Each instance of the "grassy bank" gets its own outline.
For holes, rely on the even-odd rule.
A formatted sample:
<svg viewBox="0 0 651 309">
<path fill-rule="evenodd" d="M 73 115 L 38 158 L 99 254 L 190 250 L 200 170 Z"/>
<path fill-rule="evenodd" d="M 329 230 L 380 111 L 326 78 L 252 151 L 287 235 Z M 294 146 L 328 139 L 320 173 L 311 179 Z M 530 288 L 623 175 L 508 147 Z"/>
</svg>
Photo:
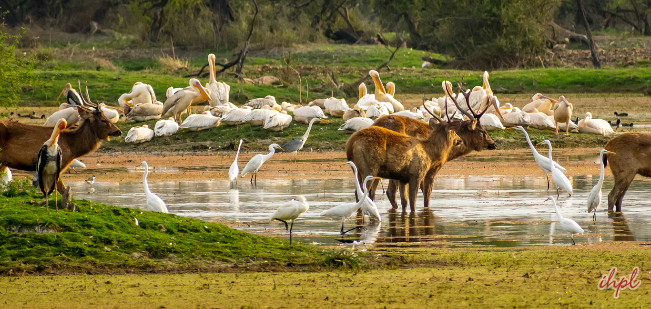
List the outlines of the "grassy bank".
<svg viewBox="0 0 651 309">
<path fill-rule="evenodd" d="M 188 269 L 216 269 L 236 266 L 271 267 L 290 265 L 327 266 L 336 258 L 336 253 L 311 245 L 297 242 L 290 246 L 288 241 L 258 236 L 232 229 L 223 225 L 167 214 L 144 211 L 145 205 L 138 209 L 122 208 L 80 200 L 73 201 L 79 206 L 79 212 L 55 211 L 53 199 L 50 205 L 50 214 L 46 213 L 42 196 L 35 193 L 31 184 L 18 180 L 11 183 L 9 188 L 0 195 L 0 273 L 11 274 L 26 272 L 52 273 L 85 271 L 91 273 L 97 272 L 180 271 Z"/>
</svg>

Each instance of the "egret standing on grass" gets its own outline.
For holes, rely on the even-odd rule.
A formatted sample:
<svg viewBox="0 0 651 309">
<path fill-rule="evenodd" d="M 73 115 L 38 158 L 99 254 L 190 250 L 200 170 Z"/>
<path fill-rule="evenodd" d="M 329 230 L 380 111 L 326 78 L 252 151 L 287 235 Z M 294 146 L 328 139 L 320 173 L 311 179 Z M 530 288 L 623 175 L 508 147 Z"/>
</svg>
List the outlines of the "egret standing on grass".
<svg viewBox="0 0 651 309">
<path fill-rule="evenodd" d="M 243 139 L 241 139 L 239 143 L 238 149 L 233 163 L 232 164 L 229 169 L 229 178 L 230 182 L 237 181 L 237 177 L 239 173 L 238 159 L 242 143 L 243 143 Z"/>
<path fill-rule="evenodd" d="M 58 213 L 57 195 L 56 188 L 60 176 L 62 165 L 62 151 L 58 144 L 59 136 L 62 130 L 66 128 L 67 124 L 65 119 L 59 119 L 53 129 L 51 137 L 43 145 L 38 154 L 37 172 L 38 178 L 38 184 L 41 191 L 46 196 L 46 206 L 48 214 L 49 212 L 49 195 L 55 190 L 55 206 Z"/>
<path fill-rule="evenodd" d="M 562 173 L 562 171 L 557 168 L 553 165 L 552 154 L 552 146 L 550 141 L 546 139 L 543 143 L 548 145 L 549 163 L 549 168 L 552 174 L 552 179 L 557 189 L 557 199 L 560 195 L 559 188 L 563 189 L 568 193 L 570 197 L 573 193 L 572 185 L 568 178 Z"/>
<path fill-rule="evenodd" d="M 361 207 L 363 215 L 368 215 L 372 219 L 378 221 L 376 222 L 381 222 L 381 218 L 377 207 L 373 201 L 367 195 Z M 356 166 L 353 161 L 348 161 L 346 164 L 352 167 L 355 177 L 356 192 L 357 196 L 363 196 L 367 188 L 365 187 L 360 187 L 358 175 L 358 171 Z"/>
<path fill-rule="evenodd" d="M 2 166 L 0 169 L 0 185 L 6 186 L 10 182 L 11 182 L 13 178 L 12 175 L 11 170 L 6 166 Z"/>
<path fill-rule="evenodd" d="M 281 205 L 274 213 L 271 218 L 271 220 L 276 220 L 284 223 L 287 231 L 288 225 L 286 221 L 291 220 L 291 227 L 289 228 L 290 242 L 290 246 L 292 241 L 292 232 L 294 221 L 303 213 L 308 211 L 309 205 L 306 200 L 304 196 L 298 194 L 297 198 Z"/>
<path fill-rule="evenodd" d="M 140 165 L 145 167 L 145 171 L 143 175 L 143 185 L 147 200 L 147 210 L 150 211 L 157 212 L 168 213 L 168 209 L 162 199 L 155 194 L 150 191 L 147 180 L 148 170 L 148 165 L 146 161 L 142 161 Z"/>
<path fill-rule="evenodd" d="M 532 151 L 534 159 L 541 169 L 545 172 L 547 178 L 548 186 L 549 190 L 549 180 L 548 173 L 552 171 L 549 168 L 550 163 L 549 162 L 549 158 L 543 156 L 539 154 L 533 145 L 526 130 L 521 126 L 517 126 L 516 129 L 522 131 L 524 134 L 528 144 Z M 558 164 L 558 163 L 554 162 L 554 166 L 564 174 L 567 170 Z"/>
<path fill-rule="evenodd" d="M 606 153 L 616 154 L 613 152 L 609 151 L 603 148 L 600 152 L 599 157 L 601 170 L 600 173 L 600 177 L 598 182 L 593 188 L 589 194 L 587 202 L 588 208 L 588 213 L 595 211 L 594 212 L 593 217 L 593 221 L 596 221 L 596 210 L 600 203 L 602 198 L 602 193 L 601 188 L 603 184 L 604 178 L 604 168 L 603 155 Z"/>
<path fill-rule="evenodd" d="M 308 128 L 303 136 L 295 139 L 291 141 L 284 144 L 281 149 L 275 151 L 278 152 L 290 152 L 294 156 L 296 161 L 296 156 L 298 151 L 301 150 L 306 142 L 312 127 L 313 123 L 321 119 L 319 118 L 313 118 L 309 123 L 309 124 Z"/>
<path fill-rule="evenodd" d="M 573 235 L 576 234 L 583 234 L 584 230 L 573 220 L 566 218 L 563 217 L 559 211 L 556 205 L 556 203 L 552 196 L 548 196 L 548 198 L 544 201 L 551 200 L 552 202 L 557 216 L 562 228 L 571 235 L 571 237 L 573 245 L 575 245 L 575 243 L 573 239 Z"/>
<path fill-rule="evenodd" d="M 274 143 L 269 146 L 270 153 L 266 155 L 258 154 L 250 160 L 242 171 L 241 174 L 242 177 L 248 173 L 252 173 L 250 182 L 252 183 L 255 175 L 255 182 L 257 186 L 257 173 L 264 162 L 271 158 L 275 152 L 275 149 L 278 148 L 283 149 L 279 145 Z"/>
<path fill-rule="evenodd" d="M 341 234 L 344 234 L 355 228 L 344 231 L 344 221 L 359 209 L 365 201 L 368 195 L 368 191 L 365 191 L 364 194 L 357 203 L 348 203 L 339 205 L 324 211 L 319 215 L 333 219 L 340 219 L 342 223 L 341 228 Z M 383 179 L 380 177 L 376 177 L 369 175 L 364 180 L 362 188 L 367 188 L 367 183 L 372 179 Z"/>
</svg>

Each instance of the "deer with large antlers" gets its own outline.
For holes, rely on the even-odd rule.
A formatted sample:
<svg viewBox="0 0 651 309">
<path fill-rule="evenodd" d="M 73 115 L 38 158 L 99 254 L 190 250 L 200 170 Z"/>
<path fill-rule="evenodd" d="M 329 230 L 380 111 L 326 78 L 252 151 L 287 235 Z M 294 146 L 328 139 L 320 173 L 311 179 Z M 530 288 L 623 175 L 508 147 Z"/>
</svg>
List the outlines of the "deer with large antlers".
<svg viewBox="0 0 651 309">
<path fill-rule="evenodd" d="M 0 120 L 0 169 L 6 167 L 28 171 L 35 171 L 38 159 L 38 154 L 42 145 L 51 135 L 53 126 L 33 126 L 12 121 Z M 100 112 L 104 104 L 100 104 L 95 111 L 90 110 L 83 107 L 77 107 L 82 122 L 76 128 L 63 130 L 58 138 L 63 157 L 61 165 L 61 172 L 65 171 L 75 158 L 80 157 L 96 150 L 100 147 L 103 140 L 109 140 L 111 136 L 119 136 L 123 133 Z M 62 194 L 65 187 L 60 177 L 56 189 Z"/>
<path fill-rule="evenodd" d="M 464 93 L 466 103 L 469 107 L 467 112 L 460 107 L 456 99 L 457 95 L 453 95 L 451 83 L 444 81 L 442 86 L 446 94 L 446 101 L 449 97 L 460 112 L 464 113 L 468 119 L 457 124 L 455 131 L 463 142 L 453 146 L 448 156 L 447 161 L 463 156 L 473 151 L 481 151 L 484 149 L 496 149 L 495 143 L 482 126 L 479 120 L 489 106 L 498 104 L 494 97 L 489 98 L 489 103 L 480 114 L 475 114 L 469 103 L 470 97 L 469 93 Z M 373 125 L 383 127 L 394 131 L 412 136 L 421 137 L 425 137 L 429 132 L 430 128 L 428 124 L 422 122 L 411 118 L 398 116 L 383 116 L 377 120 Z M 387 196 L 393 208 L 397 208 L 396 199 L 396 191 L 400 188 L 401 196 L 401 203 L 404 210 L 406 208 L 407 198 L 405 192 L 406 183 L 401 183 L 395 180 L 390 180 L 387 192 Z M 432 180 L 428 179 L 420 185 L 423 192 L 427 191 L 426 186 L 430 191 L 436 174 L 432 174 Z M 377 182 L 372 184 L 371 192 L 374 193 L 377 186 Z M 424 107 L 433 117 L 438 118 L 425 106 Z"/>
</svg>

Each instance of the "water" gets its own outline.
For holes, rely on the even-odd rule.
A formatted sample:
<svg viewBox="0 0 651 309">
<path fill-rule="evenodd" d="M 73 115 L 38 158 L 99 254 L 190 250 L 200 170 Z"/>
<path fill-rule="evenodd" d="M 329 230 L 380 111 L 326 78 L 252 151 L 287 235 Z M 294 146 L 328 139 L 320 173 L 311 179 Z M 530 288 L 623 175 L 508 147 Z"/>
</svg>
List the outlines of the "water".
<svg viewBox="0 0 651 309">
<path fill-rule="evenodd" d="M 326 245 L 337 245 L 343 241 L 360 240 L 380 246 L 434 246 L 444 244 L 455 246 L 480 245 L 499 246 L 546 245 L 571 245 L 570 238 L 559 225 L 551 203 L 545 200 L 550 193 L 555 196 L 556 190 L 547 191 L 546 177 L 542 176 L 438 176 L 435 183 L 430 210 L 423 210 L 422 196 L 418 199 L 416 213 L 393 210 L 379 186 L 376 203 L 382 216 L 381 225 L 369 225 L 364 229 L 356 229 L 342 237 L 339 233 L 342 224 L 319 217 L 320 212 L 342 203 L 354 201 L 354 179 L 260 180 L 256 188 L 243 180 L 232 190 L 228 181 L 150 181 L 150 188 L 166 202 L 170 213 L 215 222 L 224 222 L 240 230 L 277 237 L 289 237 L 282 223 L 267 220 L 280 204 L 290 200 L 298 194 L 305 195 L 311 209 L 299 217 L 294 227 L 294 234 L 299 240 Z M 651 184 L 648 179 L 639 178 L 634 181 L 625 197 L 623 208 L 624 215 L 616 216 L 606 212 L 606 199 L 613 182 L 611 177 L 605 178 L 603 200 L 597 213 L 597 222 L 592 222 L 592 215 L 586 212 L 586 197 L 599 176 L 570 177 L 575 193 L 571 198 L 561 191 L 559 208 L 563 215 L 578 222 L 586 232 L 583 236 L 574 236 L 577 242 L 593 242 L 611 240 L 628 240 L 651 241 L 651 208 L 648 202 L 651 196 L 647 191 Z M 71 183 L 76 198 L 146 210 L 146 200 L 141 182 L 103 182 L 94 184 L 92 192 L 84 181 Z M 345 230 L 361 223 L 360 219 L 351 218 L 345 222 Z"/>
</svg>

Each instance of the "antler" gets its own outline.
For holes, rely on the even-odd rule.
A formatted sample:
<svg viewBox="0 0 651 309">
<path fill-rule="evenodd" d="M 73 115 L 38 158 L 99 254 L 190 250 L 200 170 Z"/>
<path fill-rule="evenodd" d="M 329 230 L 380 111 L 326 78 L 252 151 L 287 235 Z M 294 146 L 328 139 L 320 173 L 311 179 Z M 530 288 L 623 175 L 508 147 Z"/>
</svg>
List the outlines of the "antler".
<svg viewBox="0 0 651 309">
<path fill-rule="evenodd" d="M 451 87 L 450 88 L 446 86 L 444 87 L 444 91 L 445 91 L 447 95 L 453 102 L 457 108 L 457 110 L 461 112 L 463 114 L 471 119 L 473 118 L 473 116 L 462 109 L 461 108 L 458 103 L 455 97 L 458 95 L 453 93 L 452 94 Z M 447 96 L 446 98 L 446 115 L 447 113 Z"/>
<path fill-rule="evenodd" d="M 86 96 L 88 101 L 87 103 L 92 106 L 96 108 L 98 108 L 98 104 L 94 103 L 93 104 L 89 96 L 88 86 L 88 82 L 86 80 Z"/>
<path fill-rule="evenodd" d="M 472 114 L 474 119 L 475 118 L 478 118 L 476 113 L 473 111 L 469 101 L 470 95 L 471 92 L 464 92 L 463 94 L 467 104 L 469 110 Z"/>
<path fill-rule="evenodd" d="M 442 122 L 441 118 L 440 118 L 434 114 L 426 107 L 425 102 L 423 102 L 423 106 L 426 111 L 433 117 L 431 118 L 435 118 L 437 121 Z"/>
<path fill-rule="evenodd" d="M 82 92 L 81 83 L 80 85 L 80 80 L 78 79 L 79 95 L 80 99 L 81 97 L 82 102 L 80 103 L 85 104 L 87 103 L 84 98 Z"/>
</svg>

